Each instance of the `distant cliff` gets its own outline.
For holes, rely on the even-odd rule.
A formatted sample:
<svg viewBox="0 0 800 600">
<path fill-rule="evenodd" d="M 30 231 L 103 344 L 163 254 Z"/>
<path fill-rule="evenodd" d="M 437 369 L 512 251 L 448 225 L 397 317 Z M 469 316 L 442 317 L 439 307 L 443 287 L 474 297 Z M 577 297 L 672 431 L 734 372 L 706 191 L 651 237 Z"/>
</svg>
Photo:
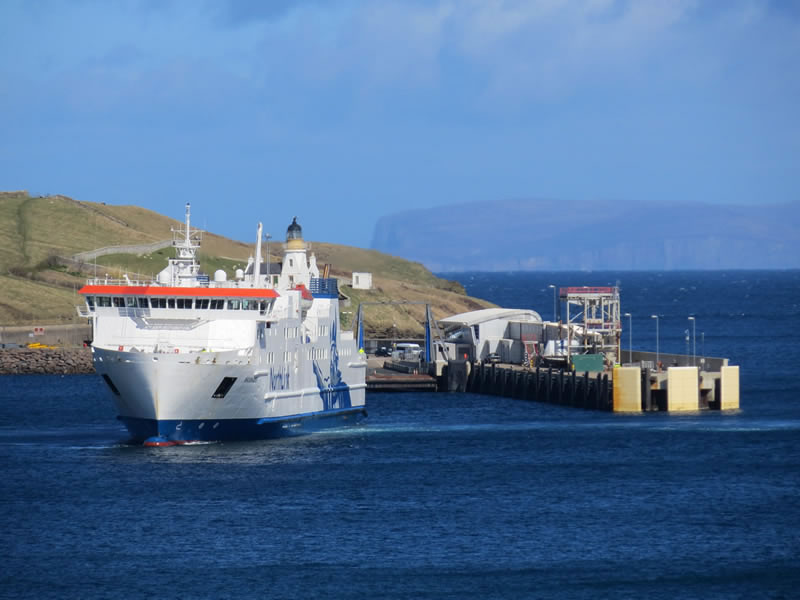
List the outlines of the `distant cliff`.
<svg viewBox="0 0 800 600">
<path fill-rule="evenodd" d="M 468 203 L 402 212 L 381 218 L 376 224 L 372 245 L 374 249 L 422 263 L 434 272 L 474 270 L 652 270 L 757 268 L 776 269 L 800 267 L 800 203 L 754 206 L 695 204 L 652 204 L 610 201 L 593 203 L 544 200 L 515 200 L 494 202 Z"/>
</svg>

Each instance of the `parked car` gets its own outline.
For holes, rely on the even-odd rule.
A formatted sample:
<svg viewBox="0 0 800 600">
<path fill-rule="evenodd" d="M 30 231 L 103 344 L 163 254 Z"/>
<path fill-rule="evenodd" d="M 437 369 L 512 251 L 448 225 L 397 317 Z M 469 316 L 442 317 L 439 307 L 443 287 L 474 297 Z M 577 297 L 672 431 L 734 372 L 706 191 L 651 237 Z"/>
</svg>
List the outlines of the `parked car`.
<svg viewBox="0 0 800 600">
<path fill-rule="evenodd" d="M 380 347 L 375 353 L 375 356 L 382 357 L 389 357 L 391 353 L 390 352 L 388 348 L 384 347 Z"/>
<path fill-rule="evenodd" d="M 497 352 L 493 352 L 493 353 L 488 354 L 485 360 L 485 362 L 490 363 L 497 363 L 501 362 L 501 360 L 500 356 Z"/>
</svg>

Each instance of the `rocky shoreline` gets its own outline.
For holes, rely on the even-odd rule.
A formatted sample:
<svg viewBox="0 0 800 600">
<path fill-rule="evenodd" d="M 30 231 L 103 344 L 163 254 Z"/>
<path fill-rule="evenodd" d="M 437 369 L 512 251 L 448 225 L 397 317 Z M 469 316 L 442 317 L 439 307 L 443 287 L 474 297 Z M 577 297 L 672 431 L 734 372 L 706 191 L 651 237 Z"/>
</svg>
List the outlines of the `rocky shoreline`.
<svg viewBox="0 0 800 600">
<path fill-rule="evenodd" d="M 89 374 L 95 372 L 90 348 L 61 348 L 51 349 L 29 348 L 0 350 L 0 375 L 27 374 Z"/>
</svg>

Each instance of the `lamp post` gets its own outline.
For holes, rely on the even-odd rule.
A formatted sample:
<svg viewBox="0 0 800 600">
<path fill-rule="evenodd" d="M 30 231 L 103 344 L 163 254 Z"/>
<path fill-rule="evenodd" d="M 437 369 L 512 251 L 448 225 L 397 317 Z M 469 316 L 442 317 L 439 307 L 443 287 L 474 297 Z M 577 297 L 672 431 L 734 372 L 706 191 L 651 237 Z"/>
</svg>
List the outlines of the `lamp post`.
<svg viewBox="0 0 800 600">
<path fill-rule="evenodd" d="M 701 332 L 701 352 L 702 358 L 701 363 L 704 367 L 705 363 L 704 340 L 704 332 Z"/>
<path fill-rule="evenodd" d="M 696 366 L 696 320 L 694 316 L 688 316 L 688 320 L 692 322 L 692 351 L 693 363 L 692 361 L 693 366 Z"/>
<path fill-rule="evenodd" d="M 556 286 L 552 284 L 551 284 L 547 287 L 553 289 L 553 302 L 554 306 L 553 317 L 553 322 L 556 322 L 557 318 L 556 311 Z"/>
<path fill-rule="evenodd" d="M 624 316 L 628 317 L 629 321 L 629 363 L 632 363 L 632 317 L 631 313 L 624 313 Z"/>
<path fill-rule="evenodd" d="M 659 350 L 659 315 L 651 315 L 651 318 L 656 320 L 656 367 L 657 371 L 660 371 L 659 365 L 660 361 Z"/>
</svg>

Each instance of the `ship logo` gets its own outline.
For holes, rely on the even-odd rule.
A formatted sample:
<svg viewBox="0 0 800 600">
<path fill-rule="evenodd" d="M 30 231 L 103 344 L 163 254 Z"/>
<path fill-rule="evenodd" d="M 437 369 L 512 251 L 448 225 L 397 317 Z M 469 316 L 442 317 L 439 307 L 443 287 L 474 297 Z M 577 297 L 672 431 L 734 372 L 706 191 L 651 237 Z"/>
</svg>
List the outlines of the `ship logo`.
<svg viewBox="0 0 800 600">
<path fill-rule="evenodd" d="M 287 368 L 283 367 L 276 371 L 271 366 L 269 373 L 271 390 L 285 390 L 290 388 L 290 374 Z"/>
<path fill-rule="evenodd" d="M 316 378 L 320 396 L 323 403 L 323 410 L 328 410 L 348 408 L 352 407 L 349 387 L 343 380 L 341 371 L 339 367 L 339 360 L 337 340 L 338 318 L 334 318 L 331 325 L 330 372 L 328 376 L 324 375 L 317 361 L 313 361 L 313 370 Z"/>
</svg>

